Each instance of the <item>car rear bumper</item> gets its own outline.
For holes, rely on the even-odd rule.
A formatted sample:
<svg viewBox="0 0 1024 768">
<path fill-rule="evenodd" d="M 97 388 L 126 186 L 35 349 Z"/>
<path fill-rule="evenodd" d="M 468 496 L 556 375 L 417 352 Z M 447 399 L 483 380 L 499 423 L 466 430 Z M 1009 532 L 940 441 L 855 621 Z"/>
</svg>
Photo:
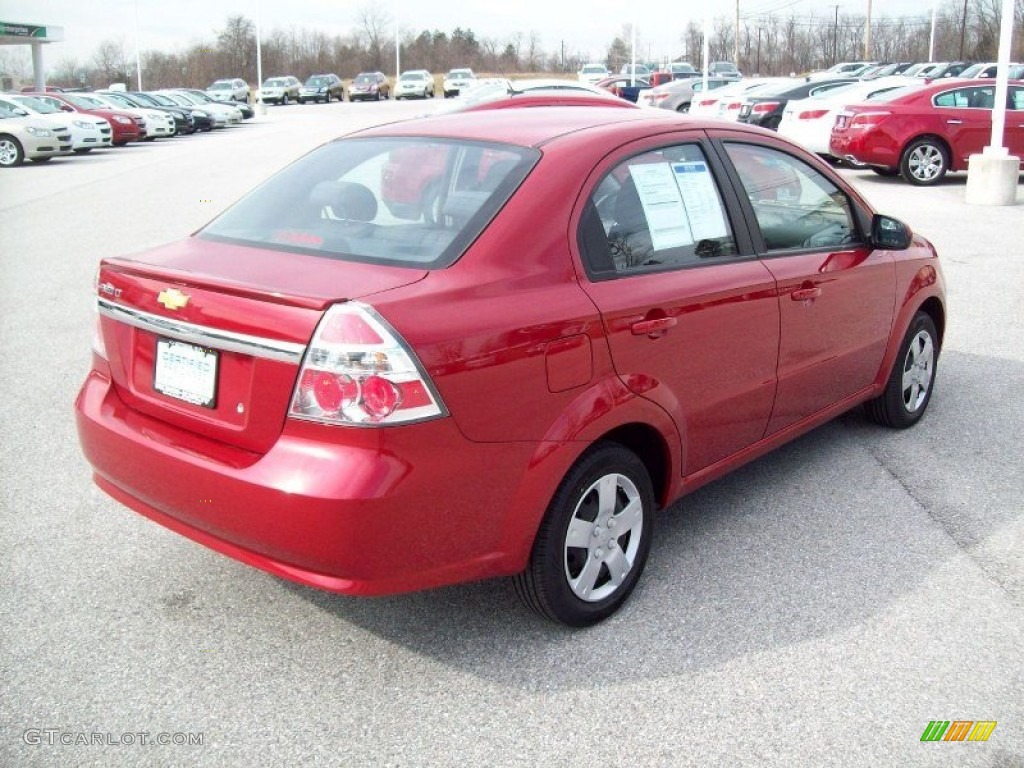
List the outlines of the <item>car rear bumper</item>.
<svg viewBox="0 0 1024 768">
<path fill-rule="evenodd" d="M 367 595 L 408 591 L 515 572 L 522 567 L 537 519 L 547 501 L 530 505 L 526 523 L 515 515 L 513 499 L 523 499 L 522 486 L 533 484 L 547 473 L 529 464 L 538 447 L 531 443 L 473 443 L 465 439 L 450 418 L 386 429 L 345 429 L 288 420 L 276 444 L 263 456 L 232 448 L 145 416 L 125 405 L 104 373 L 94 369 L 85 381 L 75 405 L 79 438 L 98 485 L 111 496 L 143 515 L 214 550 L 281 577 L 326 590 Z"/>
</svg>

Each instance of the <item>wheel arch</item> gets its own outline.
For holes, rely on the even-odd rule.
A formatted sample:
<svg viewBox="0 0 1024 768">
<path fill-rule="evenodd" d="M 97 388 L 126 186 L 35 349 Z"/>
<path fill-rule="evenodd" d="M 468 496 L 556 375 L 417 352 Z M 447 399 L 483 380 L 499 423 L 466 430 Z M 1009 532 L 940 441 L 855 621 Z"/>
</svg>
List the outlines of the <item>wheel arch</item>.
<svg viewBox="0 0 1024 768">
<path fill-rule="evenodd" d="M 952 149 L 948 142 L 941 136 L 935 133 L 927 132 L 923 132 L 907 140 L 900 149 L 899 158 L 901 164 L 908 148 L 918 141 L 925 139 L 932 140 L 941 145 L 946 154 L 947 161 L 949 165 L 949 170 L 954 170 L 955 160 L 953 156 Z"/>
<path fill-rule="evenodd" d="M 596 442 L 613 442 L 621 445 L 636 454 L 644 465 L 651 479 L 655 497 L 662 506 L 668 505 L 671 492 L 672 462 L 670 449 L 662 433 L 652 425 L 646 423 L 634 422 L 614 428 L 602 435 Z"/>
</svg>

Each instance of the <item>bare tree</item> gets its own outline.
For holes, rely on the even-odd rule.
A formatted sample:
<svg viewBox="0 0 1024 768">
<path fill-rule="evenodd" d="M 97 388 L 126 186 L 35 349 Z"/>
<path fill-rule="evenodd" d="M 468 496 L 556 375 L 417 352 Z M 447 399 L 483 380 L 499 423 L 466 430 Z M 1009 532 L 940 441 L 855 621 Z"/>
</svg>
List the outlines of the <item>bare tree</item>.
<svg viewBox="0 0 1024 768">
<path fill-rule="evenodd" d="M 356 16 L 364 41 L 366 52 L 366 69 L 381 70 L 384 66 L 384 42 L 391 23 L 391 17 L 381 4 L 366 3 L 357 9 Z"/>
<path fill-rule="evenodd" d="M 128 82 L 134 69 L 133 63 L 126 50 L 124 40 L 108 40 L 101 43 L 94 54 L 92 61 L 95 71 L 95 76 L 102 82 L 108 83 L 113 82 Z"/>
<path fill-rule="evenodd" d="M 241 14 L 228 17 L 224 29 L 219 32 L 217 37 L 219 54 L 223 69 L 223 76 L 242 77 L 252 81 L 256 81 L 255 60 L 256 39 L 254 23 Z"/>
</svg>

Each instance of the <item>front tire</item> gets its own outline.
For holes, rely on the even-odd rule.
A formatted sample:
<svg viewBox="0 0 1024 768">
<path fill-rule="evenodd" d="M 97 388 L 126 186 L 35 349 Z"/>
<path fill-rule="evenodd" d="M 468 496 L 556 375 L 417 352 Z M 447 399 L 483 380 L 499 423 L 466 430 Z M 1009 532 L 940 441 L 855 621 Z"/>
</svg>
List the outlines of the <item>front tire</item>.
<svg viewBox="0 0 1024 768">
<path fill-rule="evenodd" d="M 931 317 L 923 311 L 917 311 L 902 342 L 899 352 L 883 393 L 865 404 L 869 418 L 882 425 L 898 429 L 910 427 L 920 420 L 928 406 L 932 394 L 940 346 L 936 327 Z"/>
<path fill-rule="evenodd" d="M 0 136 L 0 167 L 13 167 L 21 165 L 24 161 L 24 151 L 19 141 L 12 136 Z"/>
<path fill-rule="evenodd" d="M 599 443 L 581 457 L 569 472 L 554 495 L 538 531 L 527 569 L 514 577 L 515 588 L 520 598 L 528 607 L 551 620 L 575 627 L 590 626 L 610 616 L 623 605 L 638 582 L 649 552 L 653 533 L 654 491 L 647 468 L 633 452 L 616 443 Z"/>
<path fill-rule="evenodd" d="M 913 142 L 905 149 L 901 158 L 900 167 L 901 174 L 905 180 L 914 185 L 925 186 L 936 184 L 944 177 L 949 168 L 949 155 L 945 147 L 939 140 L 928 138 L 922 138 Z"/>
</svg>

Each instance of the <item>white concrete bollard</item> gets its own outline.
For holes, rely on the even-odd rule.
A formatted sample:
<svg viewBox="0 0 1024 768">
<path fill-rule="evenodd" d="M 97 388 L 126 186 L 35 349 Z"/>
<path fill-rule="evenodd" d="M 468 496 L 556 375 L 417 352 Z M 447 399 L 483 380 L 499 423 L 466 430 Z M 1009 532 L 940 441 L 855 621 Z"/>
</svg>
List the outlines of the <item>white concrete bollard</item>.
<svg viewBox="0 0 1024 768">
<path fill-rule="evenodd" d="M 965 196 L 965 203 L 974 205 L 1005 206 L 1016 204 L 1019 171 L 1019 158 L 1009 155 L 1008 148 L 987 146 L 981 154 L 976 154 L 969 157 L 968 175 Z"/>
</svg>

